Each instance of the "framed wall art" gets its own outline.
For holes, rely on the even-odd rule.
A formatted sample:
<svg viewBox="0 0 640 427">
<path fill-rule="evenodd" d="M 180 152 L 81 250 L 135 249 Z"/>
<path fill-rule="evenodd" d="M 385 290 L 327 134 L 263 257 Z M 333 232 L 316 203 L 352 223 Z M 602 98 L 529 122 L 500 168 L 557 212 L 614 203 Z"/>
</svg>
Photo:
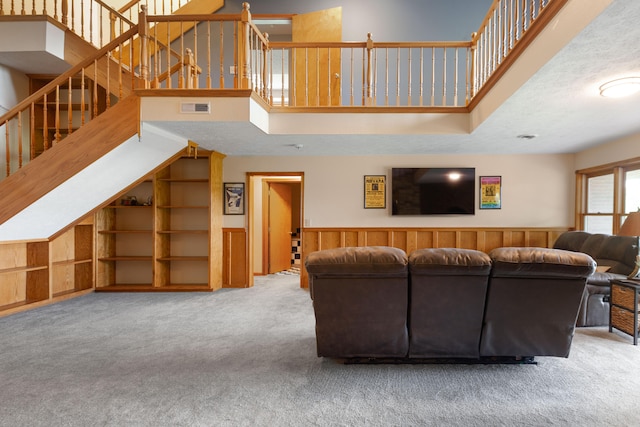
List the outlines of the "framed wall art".
<svg viewBox="0 0 640 427">
<path fill-rule="evenodd" d="M 224 215 L 244 215 L 244 197 L 245 193 L 244 189 L 245 183 L 224 183 Z"/>
<path fill-rule="evenodd" d="M 480 209 L 501 209 L 501 176 L 480 176 Z"/>
<path fill-rule="evenodd" d="M 386 208 L 386 175 L 364 175 L 364 209 L 382 209 Z"/>
</svg>

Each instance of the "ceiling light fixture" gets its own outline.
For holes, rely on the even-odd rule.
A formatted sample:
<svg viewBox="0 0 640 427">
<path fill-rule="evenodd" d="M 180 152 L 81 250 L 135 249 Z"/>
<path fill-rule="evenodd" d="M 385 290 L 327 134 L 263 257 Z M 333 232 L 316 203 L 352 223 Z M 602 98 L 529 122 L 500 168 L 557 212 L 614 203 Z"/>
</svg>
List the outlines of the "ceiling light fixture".
<svg viewBox="0 0 640 427">
<path fill-rule="evenodd" d="M 524 139 L 528 140 L 536 138 L 538 136 L 535 134 L 521 134 L 516 137 L 520 139 Z"/>
<path fill-rule="evenodd" d="M 628 96 L 638 92 L 640 92 L 640 77 L 627 77 L 610 81 L 600 86 L 600 95 L 605 97 L 618 98 Z"/>
</svg>

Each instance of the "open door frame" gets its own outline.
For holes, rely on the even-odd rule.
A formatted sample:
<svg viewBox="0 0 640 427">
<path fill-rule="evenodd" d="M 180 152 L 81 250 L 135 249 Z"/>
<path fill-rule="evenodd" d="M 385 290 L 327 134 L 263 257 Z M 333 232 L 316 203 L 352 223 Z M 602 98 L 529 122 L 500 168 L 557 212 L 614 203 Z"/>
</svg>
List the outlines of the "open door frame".
<svg viewBox="0 0 640 427">
<path fill-rule="evenodd" d="M 254 248 L 255 242 L 253 225 L 256 213 L 256 207 L 254 206 L 255 192 L 258 191 L 262 192 L 262 182 L 261 180 L 259 188 L 255 188 L 254 183 L 252 178 L 257 177 L 263 177 L 267 179 L 278 177 L 300 177 L 300 196 L 301 200 L 300 213 L 302 218 L 304 218 L 304 172 L 246 172 L 247 194 L 246 204 L 247 212 L 247 237 L 248 243 L 247 271 L 249 276 L 248 280 L 249 286 L 253 286 L 254 282 Z M 302 282 L 300 282 L 300 287 L 303 287 Z"/>
</svg>

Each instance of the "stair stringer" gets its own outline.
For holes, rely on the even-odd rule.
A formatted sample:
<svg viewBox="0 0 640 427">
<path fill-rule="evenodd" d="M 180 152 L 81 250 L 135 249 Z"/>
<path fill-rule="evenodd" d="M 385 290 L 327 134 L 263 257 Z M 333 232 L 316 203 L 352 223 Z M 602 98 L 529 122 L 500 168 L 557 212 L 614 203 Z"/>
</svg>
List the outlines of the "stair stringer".
<svg viewBox="0 0 640 427">
<path fill-rule="evenodd" d="M 142 124 L 140 135 L 136 133 L 115 146 L 73 174 L 67 176 L 64 180 L 41 195 L 0 225 L 0 241 L 47 239 L 76 222 L 97 208 L 105 204 L 134 183 L 145 177 L 188 146 L 188 140 L 159 129 L 152 125 Z M 39 174 L 35 183 L 30 178 L 30 174 L 25 174 L 23 180 L 26 185 L 39 186 L 41 178 Z M 0 188 L 0 198 L 12 197 L 12 193 L 8 189 Z M 37 158 L 30 164 L 36 164 Z M 92 140 L 85 143 L 91 144 Z"/>
</svg>

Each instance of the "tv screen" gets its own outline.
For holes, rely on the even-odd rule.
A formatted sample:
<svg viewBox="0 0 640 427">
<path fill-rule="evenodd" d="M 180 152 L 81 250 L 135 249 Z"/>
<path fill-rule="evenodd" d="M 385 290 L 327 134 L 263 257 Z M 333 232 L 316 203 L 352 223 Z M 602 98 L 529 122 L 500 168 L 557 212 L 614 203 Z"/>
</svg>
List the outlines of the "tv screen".
<svg viewBox="0 0 640 427">
<path fill-rule="evenodd" d="M 475 214 L 475 168 L 444 168 L 392 168 L 392 215 L 446 215 L 455 214 L 471 215 Z"/>
</svg>

